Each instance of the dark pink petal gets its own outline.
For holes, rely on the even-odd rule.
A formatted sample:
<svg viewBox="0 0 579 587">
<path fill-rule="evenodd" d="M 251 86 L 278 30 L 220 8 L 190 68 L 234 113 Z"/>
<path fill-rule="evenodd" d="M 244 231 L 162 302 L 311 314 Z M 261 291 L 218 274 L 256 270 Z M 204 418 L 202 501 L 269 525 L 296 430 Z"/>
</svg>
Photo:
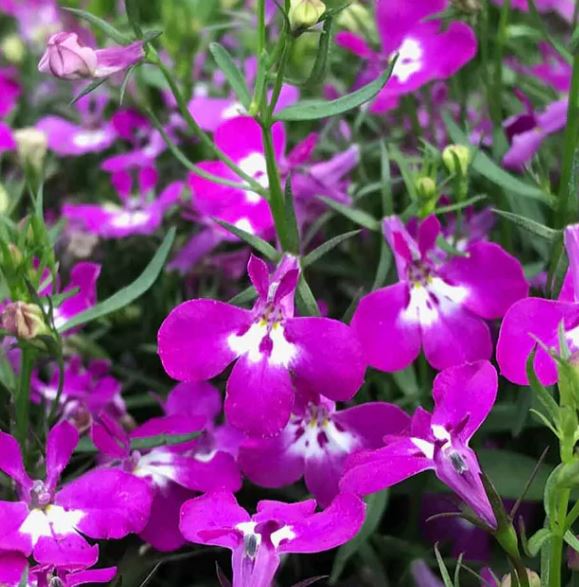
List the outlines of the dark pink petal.
<svg viewBox="0 0 579 587">
<path fill-rule="evenodd" d="M 272 520 L 282 524 L 293 524 L 309 517 L 314 514 L 316 507 L 316 502 L 312 499 L 299 502 L 289 503 L 273 500 L 260 500 L 257 505 L 256 512 L 252 519 L 257 522 L 265 522 Z"/>
<path fill-rule="evenodd" d="M 335 413 L 331 418 L 348 432 L 353 432 L 361 439 L 363 448 L 380 448 L 383 444 L 382 440 L 384 436 L 401 434 L 410 427 L 410 417 L 398 406 L 384 402 L 370 402 Z"/>
<path fill-rule="evenodd" d="M 13 137 L 12 131 L 9 126 L 4 123 L 0 121 L 0 153 L 7 150 L 11 150 L 16 148 L 16 143 Z"/>
<path fill-rule="evenodd" d="M 376 11 L 377 23 L 384 53 L 389 54 L 398 49 L 403 40 L 413 28 L 428 16 L 443 11 L 446 7 L 446 0 L 418 0 L 411 2 L 404 0 L 378 0 Z"/>
<path fill-rule="evenodd" d="M 355 454 L 347 461 L 347 470 L 340 484 L 340 490 L 350 492 L 361 495 L 365 495 L 379 491 L 397 484 L 423 471 L 434 468 L 434 462 L 425 456 L 408 437 L 397 441 L 379 450 Z"/>
<path fill-rule="evenodd" d="M 170 552 L 181 548 L 186 542 L 179 529 L 180 511 L 183 504 L 197 494 L 172 483 L 166 487 L 155 492 L 152 504 L 150 516 L 146 527 L 139 533 L 139 537 L 160 552 Z"/>
<path fill-rule="evenodd" d="M 566 227 L 564 233 L 565 248 L 569 259 L 569 270 L 572 277 L 573 289 L 579 296 L 579 224 L 575 224 Z"/>
<path fill-rule="evenodd" d="M 192 416 L 185 414 L 174 414 L 174 415 L 152 418 L 147 421 L 136 428 L 130 434 L 131 438 L 146 438 L 164 435 L 186 435 L 202 431 L 205 421 L 201 416 Z"/>
<path fill-rule="evenodd" d="M 528 385 L 526 370 L 527 360 L 533 348 L 537 343 L 537 339 L 548 346 L 558 348 L 558 332 L 559 324 L 563 322 L 577 324 L 579 320 L 579 305 L 535 298 L 529 298 L 520 301 L 513 305 L 507 312 L 503 320 L 497 345 L 497 361 L 499 365 L 501 374 L 509 380 L 520 385 Z M 539 345 L 535 362 L 538 378 L 545 385 L 553 385 L 557 380 L 557 371 L 555 363 Z"/>
<path fill-rule="evenodd" d="M 468 293 L 463 303 L 469 310 L 486 319 L 494 319 L 502 317 L 514 302 L 527 296 L 529 287 L 524 275 L 520 262 L 496 244 L 487 242 L 477 242 L 468 248 L 466 257 L 456 256 L 441 269 L 440 274 L 445 281 L 468 288 Z"/>
<path fill-rule="evenodd" d="M 76 428 L 65 420 L 51 429 L 47 437 L 46 448 L 46 470 L 47 474 L 46 479 L 47 484 L 51 489 L 55 488 L 62 473 L 70 460 L 72 454 L 78 443 L 79 435 Z"/>
<path fill-rule="evenodd" d="M 447 369 L 438 374 L 434 381 L 433 392 L 435 407 L 432 418 L 432 425 L 439 425 L 449 430 L 464 422 L 465 417 L 469 416 L 466 424 L 460 433 L 460 437 L 466 443 L 472 436 L 484 421 L 495 403 L 498 386 L 498 377 L 495 369 L 488 361 L 481 361 L 476 363 L 467 364 Z"/>
<path fill-rule="evenodd" d="M 210 460 L 199 460 L 198 456 L 194 457 L 195 467 L 188 467 L 191 482 L 188 486 L 204 493 L 224 490 L 225 491 L 236 492 L 240 490 L 242 485 L 242 481 L 239 466 L 231 454 L 218 450 Z"/>
<path fill-rule="evenodd" d="M 291 365 L 293 379 L 299 389 L 308 393 L 322 393 L 327 397 L 336 401 L 345 401 L 351 399 L 363 383 L 366 366 L 360 345 L 352 329 L 343 323 L 332 319 L 313 317 L 309 318 L 295 318 L 286 320 L 285 325 L 286 339 L 300 348 Z"/>
<path fill-rule="evenodd" d="M 122 458 L 129 456 L 130 452 L 130 442 L 129 435 L 115 419 L 104 412 L 94 421 L 90 431 L 91 438 L 96 447 L 104 454 L 111 457 Z"/>
<path fill-rule="evenodd" d="M 365 505 L 363 501 L 351 494 L 339 494 L 328 508 L 292 525 L 291 529 L 296 537 L 286 541 L 282 541 L 278 548 L 278 552 L 307 553 L 314 553 L 332 549 L 349 541 L 358 533 L 364 521 L 365 515 Z"/>
<path fill-rule="evenodd" d="M 187 382 L 176 385 L 169 394 L 165 403 L 164 408 L 167 415 L 174 415 L 179 414 L 193 416 L 200 416 L 205 418 L 206 423 L 214 420 L 221 411 L 221 396 L 218 390 L 212 385 L 206 382 Z"/>
<path fill-rule="evenodd" d="M 238 462 L 244 474 L 254 483 L 263 487 L 276 488 L 292 484 L 301 478 L 304 472 L 304 456 L 292 450 L 295 438 L 293 433 L 289 430 L 284 430 L 280 435 L 270 439 L 248 439 L 241 446 L 239 450 Z"/>
<path fill-rule="evenodd" d="M 349 31 L 340 31 L 335 37 L 335 41 L 337 45 L 364 59 L 371 59 L 375 54 L 364 38 Z"/>
<path fill-rule="evenodd" d="M 26 557 L 19 553 L 13 552 L 2 552 L 0 555 L 0 584 L 8 586 L 8 585 L 12 585 L 16 586 L 20 584 L 21 579 L 28 564 Z"/>
<path fill-rule="evenodd" d="M 423 257 L 433 248 L 440 233 L 441 229 L 441 225 L 436 216 L 432 215 L 421 222 L 418 231 L 418 245 L 420 252 Z"/>
<path fill-rule="evenodd" d="M 185 381 L 206 380 L 218 375 L 236 358 L 237 353 L 228 345 L 227 338 L 248 328 L 253 320 L 250 312 L 225 303 L 211 300 L 191 300 L 180 305 L 172 311 L 162 324 L 158 334 L 158 345 L 160 358 L 167 373 L 175 379 Z"/>
<path fill-rule="evenodd" d="M 326 450 L 324 455 L 319 457 L 306 458 L 305 465 L 304 480 L 309 492 L 314 496 L 320 507 L 324 508 L 329 505 L 339 492 L 339 483 L 343 475 L 345 467 L 345 463 L 348 453 L 344 452 L 337 454 Z"/>
<path fill-rule="evenodd" d="M 269 270 L 266 263 L 261 259 L 252 254 L 249 260 L 247 269 L 251 282 L 255 288 L 260 298 L 266 300 L 268 295 L 269 283 Z"/>
<path fill-rule="evenodd" d="M 14 502 L 0 501 L 0 551 L 16 551 L 28 556 L 31 554 L 33 545 L 30 535 L 19 532 L 19 529 L 26 519 L 29 513 L 29 509 L 26 503 L 22 502 Z"/>
<path fill-rule="evenodd" d="M 225 411 L 228 422 L 232 425 L 251 436 L 264 437 L 272 436 L 278 433 L 288 422 L 294 401 L 294 391 L 289 372 L 284 366 L 271 364 L 266 355 L 262 355 L 258 361 L 252 361 L 248 355 L 243 355 L 236 363 L 227 382 L 227 393 L 225 403 Z"/>
<path fill-rule="evenodd" d="M 424 353 L 430 365 L 439 370 L 463 363 L 491 359 L 493 348 L 489 328 L 484 321 L 457 304 L 450 304 L 446 306 L 439 306 L 436 318 L 428 325 L 421 325 Z"/>
<path fill-rule="evenodd" d="M 420 352 L 421 343 L 420 330 L 418 323 L 402 319 L 402 313 L 408 305 L 410 300 L 408 284 L 402 282 L 373 292 L 362 298 L 354 314 L 352 321 L 352 327 L 362 345 L 366 361 L 373 367 L 388 372 L 404 369 L 416 359 Z"/>
<path fill-rule="evenodd" d="M 66 569 L 73 569 L 93 566 L 98 561 L 99 553 L 99 549 L 97 545 L 92 546 L 79 534 L 75 532 L 64 534 L 59 534 L 55 531 L 52 536 L 41 536 L 34 548 L 33 555 L 35 559 L 38 563 L 52 565 Z"/>
<path fill-rule="evenodd" d="M 78 585 L 98 583 L 108 583 L 112 581 L 116 575 L 117 571 L 117 567 L 107 567 L 109 568 L 92 569 L 79 571 L 69 574 L 66 579 L 66 587 L 75 587 Z"/>
<path fill-rule="evenodd" d="M 32 485 L 32 481 L 26 472 L 23 462 L 20 447 L 15 438 L 8 434 L 0 431 L 0 470 L 15 481 L 25 491 L 29 490 Z"/>
<path fill-rule="evenodd" d="M 251 520 L 250 516 L 243 508 L 239 506 L 233 494 L 226 492 L 216 492 L 193 499 L 185 503 L 181 509 L 180 528 L 183 535 L 188 541 L 199 544 L 222 546 L 233 550 L 242 542 L 242 535 L 240 531 L 235 529 L 237 525 Z"/>
<path fill-rule="evenodd" d="M 139 533 L 145 526 L 149 516 L 152 498 L 151 491 L 147 482 L 132 475 L 116 469 L 96 469 L 68 483 L 55 496 L 54 503 L 68 509 L 83 511 L 85 515 L 77 524 L 79 531 L 94 539 L 120 539 L 130 533 Z"/>
</svg>

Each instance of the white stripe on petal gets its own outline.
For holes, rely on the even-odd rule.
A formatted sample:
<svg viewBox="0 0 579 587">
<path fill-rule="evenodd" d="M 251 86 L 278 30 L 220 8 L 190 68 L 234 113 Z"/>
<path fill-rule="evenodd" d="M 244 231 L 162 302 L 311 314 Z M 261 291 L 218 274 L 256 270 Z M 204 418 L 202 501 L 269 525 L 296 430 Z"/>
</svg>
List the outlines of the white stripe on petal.
<svg viewBox="0 0 579 587">
<path fill-rule="evenodd" d="M 51 537 L 56 534 L 61 536 L 76 533 L 76 525 L 84 518 L 85 513 L 79 510 L 66 510 L 60 506 L 50 505 L 43 510 L 39 509 L 32 509 L 29 514 L 19 529 L 19 533 L 30 535 L 33 547 L 41 537 Z"/>
<path fill-rule="evenodd" d="M 392 72 L 392 76 L 398 79 L 400 83 L 406 83 L 410 77 L 421 70 L 423 66 L 423 50 L 421 44 L 415 39 L 408 37 L 403 40 L 398 50 L 398 59 Z"/>
<path fill-rule="evenodd" d="M 409 440 L 423 453 L 425 457 L 431 460 L 434 458 L 434 444 L 422 439 L 413 437 Z"/>
<path fill-rule="evenodd" d="M 133 470 L 133 474 L 138 477 L 151 479 L 157 487 L 163 488 L 168 485 L 170 480 L 175 479 L 176 475 L 176 470 L 173 464 L 173 455 L 170 453 L 161 449 L 155 449 L 140 458 L 135 469 Z"/>
<path fill-rule="evenodd" d="M 293 540 L 296 536 L 291 526 L 286 525 L 271 534 L 270 538 L 271 542 L 275 549 L 278 548 L 282 541 L 288 541 Z"/>
</svg>

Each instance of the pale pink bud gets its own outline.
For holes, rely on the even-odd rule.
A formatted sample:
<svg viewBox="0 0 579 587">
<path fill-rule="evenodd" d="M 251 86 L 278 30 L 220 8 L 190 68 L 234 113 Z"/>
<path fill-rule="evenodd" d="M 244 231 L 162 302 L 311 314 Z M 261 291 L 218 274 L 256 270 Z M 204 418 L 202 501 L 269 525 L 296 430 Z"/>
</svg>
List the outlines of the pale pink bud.
<svg viewBox="0 0 579 587">
<path fill-rule="evenodd" d="M 29 340 L 39 335 L 48 333 L 41 309 L 35 305 L 22 302 L 12 302 L 7 304 L 2 313 L 1 320 L 2 327 L 11 335 L 22 339 Z"/>
</svg>

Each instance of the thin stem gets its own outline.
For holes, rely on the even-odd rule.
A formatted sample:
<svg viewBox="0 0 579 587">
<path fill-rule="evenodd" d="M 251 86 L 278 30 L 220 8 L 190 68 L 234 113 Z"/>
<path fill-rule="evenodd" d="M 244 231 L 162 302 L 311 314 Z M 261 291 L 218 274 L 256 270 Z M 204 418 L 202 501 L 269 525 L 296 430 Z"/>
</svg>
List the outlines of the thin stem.
<svg viewBox="0 0 579 587">
<path fill-rule="evenodd" d="M 261 187 L 259 183 L 252 177 L 243 171 L 231 158 L 218 148 L 212 140 L 201 128 L 190 113 L 184 98 L 171 72 L 158 56 L 155 50 L 151 48 L 151 62 L 159 67 L 173 94 L 177 102 L 180 112 L 191 131 L 212 154 L 230 168 L 233 172 L 250 185 L 255 192 L 260 193 Z"/>
<path fill-rule="evenodd" d="M 570 186 L 573 174 L 573 169 L 579 131 L 579 50 L 574 54 L 573 63 L 573 70 L 571 84 L 571 89 L 569 93 L 567 115 L 567 124 L 565 129 L 563 159 L 559 189 L 559 200 L 557 226 L 561 228 L 566 225 L 570 194 Z"/>
<path fill-rule="evenodd" d="M 287 63 L 287 60 L 291 50 L 292 41 L 291 37 L 284 35 L 283 48 L 282 46 L 280 61 L 275 81 L 271 100 L 268 109 L 268 115 L 267 113 L 268 120 L 271 120 L 280 95 L 283 84 L 285 68 Z"/>
<path fill-rule="evenodd" d="M 26 444 L 29 426 L 30 406 L 30 382 L 34 361 L 34 350 L 24 348 L 21 354 L 21 366 L 15 403 L 15 436 L 19 442 L 24 455 L 26 455 Z"/>
<path fill-rule="evenodd" d="M 550 521 L 551 528 L 553 533 L 550 543 L 551 547 L 549 569 L 549 587 L 561 587 L 562 573 L 562 564 L 563 546 L 564 542 L 563 537 L 565 532 L 568 506 L 570 495 L 570 489 L 562 489 L 559 495 L 557 514 L 557 519 Z"/>
<path fill-rule="evenodd" d="M 267 39 L 266 36 L 265 13 L 265 0 L 258 0 L 257 8 L 258 22 L 257 47 L 257 55 L 261 55 L 263 51 L 266 47 L 266 43 Z"/>
</svg>

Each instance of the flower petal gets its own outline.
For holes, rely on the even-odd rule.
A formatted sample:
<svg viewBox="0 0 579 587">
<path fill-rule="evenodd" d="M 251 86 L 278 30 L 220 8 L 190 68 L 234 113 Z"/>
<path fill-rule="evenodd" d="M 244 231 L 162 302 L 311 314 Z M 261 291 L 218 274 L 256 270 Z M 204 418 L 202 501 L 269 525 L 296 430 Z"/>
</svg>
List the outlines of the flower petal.
<svg viewBox="0 0 579 587">
<path fill-rule="evenodd" d="M 69 462 L 73 452 L 78 443 L 79 437 L 78 431 L 68 421 L 63 421 L 55 426 L 48 434 L 46 445 L 46 469 L 47 473 L 46 480 L 47 484 L 51 489 L 55 488 L 61 474 Z"/>
</svg>

